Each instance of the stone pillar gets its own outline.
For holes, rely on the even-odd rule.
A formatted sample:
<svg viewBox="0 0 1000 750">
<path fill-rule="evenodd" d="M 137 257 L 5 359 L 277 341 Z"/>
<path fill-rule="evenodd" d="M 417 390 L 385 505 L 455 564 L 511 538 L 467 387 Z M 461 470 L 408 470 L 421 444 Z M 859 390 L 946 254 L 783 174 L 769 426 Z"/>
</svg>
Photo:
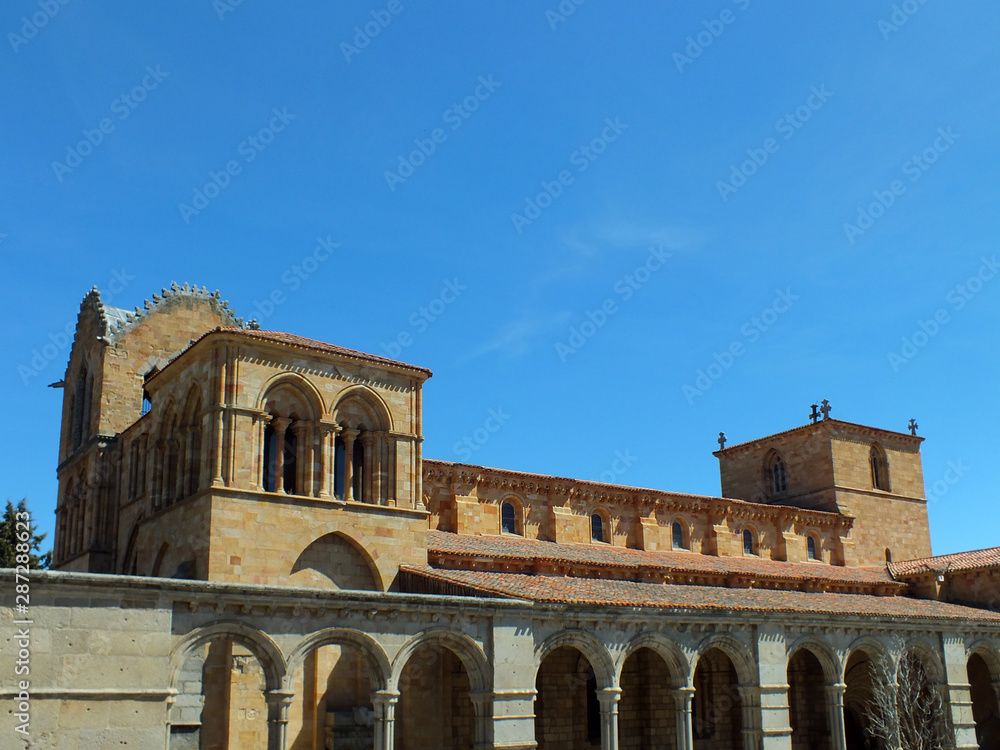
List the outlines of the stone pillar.
<svg viewBox="0 0 1000 750">
<path fill-rule="evenodd" d="M 163 493 L 164 471 L 164 465 L 166 450 L 165 441 L 159 440 L 154 445 L 151 482 L 152 508 L 155 512 L 163 508 L 164 502 Z"/>
<path fill-rule="evenodd" d="M 287 735 L 288 709 L 295 696 L 294 691 L 286 689 L 274 689 L 266 692 L 264 697 L 268 707 L 268 739 L 267 750 L 287 750 Z"/>
<path fill-rule="evenodd" d="M 740 687 L 740 693 L 744 708 L 744 747 L 748 750 L 791 750 L 791 731 L 788 695 L 786 642 L 784 628 L 779 625 L 759 626 L 757 633 L 757 687 Z"/>
<path fill-rule="evenodd" d="M 357 437 L 360 433 L 355 429 L 347 428 L 342 431 L 345 450 L 345 469 L 344 500 L 348 502 L 354 501 L 353 484 L 353 464 L 354 442 Z"/>
<path fill-rule="evenodd" d="M 672 691 L 675 702 L 676 746 L 677 750 L 694 750 L 693 726 L 692 705 L 695 691 L 693 687 L 685 687 Z"/>
<path fill-rule="evenodd" d="M 493 697 L 492 693 L 488 691 L 473 691 L 469 694 L 474 710 L 473 745 L 474 750 L 492 750 L 493 746 L 491 735 L 491 712 Z"/>
<path fill-rule="evenodd" d="M 386 451 L 386 434 L 383 430 L 375 433 L 374 448 L 372 479 L 372 502 L 377 505 L 382 505 L 382 474 L 386 467 L 385 453 Z"/>
<path fill-rule="evenodd" d="M 951 722 L 954 732 L 955 750 L 977 750 L 979 746 L 976 736 L 971 697 L 971 687 L 968 680 L 967 659 L 964 638 L 957 634 L 943 634 L 942 639 L 944 656 L 946 684 L 939 686 L 944 703 L 944 708 Z"/>
<path fill-rule="evenodd" d="M 831 732 L 831 742 L 832 750 L 846 750 L 846 735 L 844 715 L 844 697 L 846 689 L 846 684 L 842 683 L 826 686 L 829 715 L 829 721 Z"/>
<path fill-rule="evenodd" d="M 997 705 L 1000 709 L 1000 680 L 999 680 L 992 683 L 992 686 L 996 695 Z"/>
<path fill-rule="evenodd" d="M 601 723 L 601 744 L 602 750 L 618 750 L 618 707 L 622 691 L 619 687 L 597 689 L 597 697 L 600 705 Z"/>
<path fill-rule="evenodd" d="M 226 485 L 223 478 L 224 420 L 225 412 L 222 406 L 216 408 L 215 427 L 215 437 L 213 455 L 213 473 L 212 486 L 221 487 Z"/>
<path fill-rule="evenodd" d="M 333 496 L 333 488 L 332 484 L 334 471 L 335 449 L 336 436 L 340 429 L 335 423 L 327 421 L 320 421 L 319 425 L 320 443 L 320 483 L 319 498 L 329 498 Z"/>
<path fill-rule="evenodd" d="M 291 419 L 278 417 L 272 421 L 276 436 L 275 445 L 275 492 L 284 492 L 284 454 L 285 432 L 291 423 Z"/>
<path fill-rule="evenodd" d="M 400 691 L 384 690 L 379 690 L 372 693 L 372 700 L 375 716 L 375 727 L 374 750 L 393 750 L 395 742 L 395 728 L 394 721 L 395 711 L 400 695 Z"/>
<path fill-rule="evenodd" d="M 253 417 L 254 421 L 254 430 L 255 454 L 252 486 L 254 490 L 264 490 L 263 474 L 264 470 L 263 459 L 264 461 L 266 426 L 270 424 L 273 418 L 270 414 L 262 413 Z"/>
</svg>

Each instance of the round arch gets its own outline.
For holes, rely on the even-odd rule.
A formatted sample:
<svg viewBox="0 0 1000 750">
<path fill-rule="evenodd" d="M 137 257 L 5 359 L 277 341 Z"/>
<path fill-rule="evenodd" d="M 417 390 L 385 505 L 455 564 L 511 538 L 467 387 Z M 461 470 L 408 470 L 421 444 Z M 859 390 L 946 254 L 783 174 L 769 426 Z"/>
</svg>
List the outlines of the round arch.
<svg viewBox="0 0 1000 750">
<path fill-rule="evenodd" d="M 598 688 L 611 688 L 616 686 L 618 670 L 610 654 L 604 644 L 592 635 L 580 630 L 564 630 L 548 638 L 535 652 L 535 669 L 536 677 L 546 657 L 553 651 L 563 646 L 569 646 L 578 650 L 586 657 L 594 671 L 597 680 Z"/>
<path fill-rule="evenodd" d="M 489 662 L 483 650 L 475 641 L 465 634 L 444 628 L 434 628 L 417 634 L 407 641 L 397 654 L 391 665 L 388 689 L 397 691 L 400 678 L 409 660 L 418 649 L 426 645 L 437 645 L 447 648 L 459 658 L 468 674 L 472 693 L 488 690 L 491 683 L 491 672 Z"/>
<path fill-rule="evenodd" d="M 943 684 L 947 682 L 944 664 L 941 657 L 931 644 L 922 638 L 917 637 L 906 642 L 902 653 L 915 655 L 927 671 L 927 678 L 933 684 Z"/>
<path fill-rule="evenodd" d="M 379 591 L 386 592 L 385 577 L 379 568 L 375 557 L 369 552 L 368 539 L 355 529 L 336 528 L 336 524 L 327 524 L 327 531 L 318 535 L 305 547 L 299 551 L 292 569 L 288 575 L 294 574 L 299 563 L 305 553 L 314 545 L 326 539 L 331 538 L 346 542 L 363 560 L 373 578 L 375 584 Z M 373 554 L 377 555 L 377 551 Z"/>
<path fill-rule="evenodd" d="M 389 659 L 381 645 L 369 635 L 360 631 L 341 628 L 328 628 L 312 634 L 301 641 L 289 655 L 285 668 L 285 680 L 289 682 L 303 665 L 308 655 L 316 649 L 329 645 L 347 645 L 358 650 L 362 654 L 367 665 L 372 686 L 376 690 L 385 690 L 391 677 L 392 669 Z"/>
<path fill-rule="evenodd" d="M 672 687 L 677 688 L 684 687 L 687 683 L 688 675 L 692 673 L 692 668 L 681 648 L 673 641 L 660 633 L 644 633 L 632 639 L 625 647 L 615 667 L 616 673 L 616 681 L 620 683 L 621 674 L 625 664 L 631 656 L 641 649 L 647 648 L 656 653 L 663 659 L 666 664 L 671 677 Z"/>
<path fill-rule="evenodd" d="M 319 419 L 324 412 L 323 398 L 313 383 L 306 378 L 296 373 L 286 373 L 278 374 L 270 378 L 263 384 L 255 402 L 255 408 L 262 411 L 270 395 L 280 389 L 288 388 L 301 397 L 312 413 L 301 418 Z"/>
<path fill-rule="evenodd" d="M 284 666 L 285 660 L 279 646 L 265 633 L 242 623 L 233 621 L 220 621 L 197 629 L 188 634 L 171 649 L 169 660 L 169 687 L 176 689 L 178 677 L 186 660 L 198 647 L 218 638 L 227 638 L 251 651 L 260 665 L 265 675 L 265 692 L 283 687 L 286 678 Z"/>
<path fill-rule="evenodd" d="M 797 652 L 804 649 L 809 651 L 820 663 L 828 683 L 832 685 L 842 682 L 843 668 L 840 659 L 830 644 L 813 636 L 804 636 L 793 642 L 786 652 L 786 671 Z"/>
<path fill-rule="evenodd" d="M 1000 681 L 1000 648 L 994 643 L 985 639 L 981 639 L 974 642 L 967 648 L 966 657 L 966 663 L 974 655 L 978 655 L 983 659 L 990 671 L 993 681 Z"/>
<path fill-rule="evenodd" d="M 716 634 L 707 638 L 699 645 L 695 655 L 690 664 L 690 670 L 687 676 L 688 685 L 693 685 L 695 672 L 698 662 L 705 653 L 714 648 L 723 652 L 731 661 L 735 669 L 740 686 L 743 687 L 756 685 L 757 680 L 756 675 L 755 661 L 752 653 L 747 645 L 734 636 L 726 634 Z"/>
<path fill-rule="evenodd" d="M 363 385 L 353 385 L 341 392 L 330 406 L 330 411 L 336 422 L 341 423 L 347 417 L 341 413 L 354 402 L 359 402 L 374 422 L 367 429 L 388 430 L 394 430 L 391 412 L 382 397 L 375 390 Z M 349 425 L 357 428 L 360 425 Z"/>
</svg>

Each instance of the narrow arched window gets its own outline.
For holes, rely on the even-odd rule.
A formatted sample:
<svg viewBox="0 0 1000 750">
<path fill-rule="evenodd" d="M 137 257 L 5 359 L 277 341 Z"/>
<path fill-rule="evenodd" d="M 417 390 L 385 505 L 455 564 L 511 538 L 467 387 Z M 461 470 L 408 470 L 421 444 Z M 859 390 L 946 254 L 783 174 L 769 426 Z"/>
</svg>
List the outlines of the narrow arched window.
<svg viewBox="0 0 1000 750">
<path fill-rule="evenodd" d="M 283 488 L 285 493 L 294 495 L 299 494 L 296 480 L 297 478 L 297 438 L 296 429 L 297 425 L 292 425 L 287 428 L 284 433 L 283 448 Z"/>
<path fill-rule="evenodd" d="M 809 560 L 814 560 L 818 559 L 817 554 L 816 539 L 811 535 L 807 537 L 807 554 Z"/>
<path fill-rule="evenodd" d="M 262 483 L 264 491 L 271 492 L 276 492 L 276 466 L 277 444 L 277 434 L 272 424 L 267 424 L 264 430 L 263 463 L 263 472 Z"/>
<path fill-rule="evenodd" d="M 152 406 L 150 397 L 148 392 L 143 388 L 142 395 L 142 400 L 140 412 L 140 417 L 146 415 L 150 411 Z"/>
<path fill-rule="evenodd" d="M 605 525 L 603 516 L 598 512 L 596 512 L 591 515 L 591 531 L 592 541 L 605 542 Z"/>
<path fill-rule="evenodd" d="M 770 458 L 768 468 L 770 490 L 770 494 L 774 495 L 786 491 L 786 468 L 783 460 L 777 453 L 773 453 Z"/>
<path fill-rule="evenodd" d="M 754 534 L 751 529 L 748 528 L 743 530 L 743 549 L 745 555 L 756 555 L 756 542 Z"/>
<path fill-rule="evenodd" d="M 334 494 L 336 498 L 343 500 L 345 496 L 346 458 L 346 448 L 343 438 L 338 434 L 335 440 L 334 457 Z"/>
<path fill-rule="evenodd" d="M 889 491 L 888 463 L 884 450 L 876 443 L 871 446 L 869 454 L 872 488 L 880 490 Z"/>
<path fill-rule="evenodd" d="M 679 521 L 675 521 L 672 525 L 672 543 L 673 549 L 686 549 L 684 537 L 684 529 L 683 524 Z"/>
<path fill-rule="evenodd" d="M 365 445 L 363 441 L 356 439 L 353 445 L 352 479 L 354 500 L 358 502 L 368 502 L 365 491 L 366 485 L 364 473 L 365 457 Z"/>
<path fill-rule="evenodd" d="M 514 503 L 508 501 L 503 503 L 501 509 L 501 524 L 503 533 L 512 534 L 518 534 L 517 513 Z"/>
</svg>

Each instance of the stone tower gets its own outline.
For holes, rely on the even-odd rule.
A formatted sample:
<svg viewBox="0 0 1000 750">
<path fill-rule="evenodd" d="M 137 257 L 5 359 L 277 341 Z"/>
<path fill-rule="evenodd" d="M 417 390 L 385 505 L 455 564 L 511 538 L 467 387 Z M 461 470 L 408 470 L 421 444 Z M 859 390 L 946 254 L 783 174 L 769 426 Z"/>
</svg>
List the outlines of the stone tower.
<svg viewBox="0 0 1000 750">
<path fill-rule="evenodd" d="M 834 512 L 857 519 L 847 547 L 846 565 L 884 566 L 887 561 L 927 557 L 932 555 L 920 452 L 921 437 L 830 419 L 824 420 L 726 448 L 714 453 L 720 461 L 722 496 L 748 501 Z"/>
</svg>

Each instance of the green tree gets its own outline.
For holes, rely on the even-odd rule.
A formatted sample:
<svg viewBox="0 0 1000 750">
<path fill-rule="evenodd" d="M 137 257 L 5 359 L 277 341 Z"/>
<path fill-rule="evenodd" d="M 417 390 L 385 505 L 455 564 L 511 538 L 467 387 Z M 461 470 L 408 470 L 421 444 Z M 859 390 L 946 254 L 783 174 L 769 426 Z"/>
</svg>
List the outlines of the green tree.
<svg viewBox="0 0 1000 750">
<path fill-rule="evenodd" d="M 25 497 L 16 506 L 8 499 L 5 511 L 0 522 L 0 568 L 14 568 L 18 564 L 16 559 L 18 554 L 24 554 L 24 546 L 19 553 L 17 544 L 28 544 L 29 566 L 32 570 L 48 568 L 51 562 L 51 551 L 40 555 L 40 546 L 46 534 L 34 534 L 34 525 L 29 520 L 29 513 Z M 29 529 L 25 529 L 24 525 L 28 520 Z"/>
</svg>

